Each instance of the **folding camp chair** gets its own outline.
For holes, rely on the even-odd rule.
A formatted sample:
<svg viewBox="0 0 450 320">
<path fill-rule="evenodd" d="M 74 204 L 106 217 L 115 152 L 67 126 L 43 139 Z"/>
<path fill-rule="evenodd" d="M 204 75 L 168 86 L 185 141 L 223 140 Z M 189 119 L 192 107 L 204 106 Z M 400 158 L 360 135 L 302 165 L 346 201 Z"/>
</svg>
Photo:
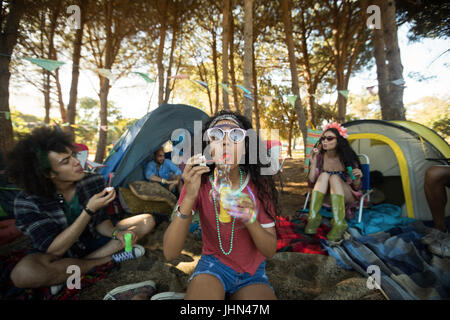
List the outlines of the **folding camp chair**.
<svg viewBox="0 0 450 320">
<path fill-rule="evenodd" d="M 370 188 L 370 161 L 368 156 L 364 154 L 358 154 L 358 157 L 364 158 L 366 163 L 362 163 L 361 166 L 361 170 L 363 174 L 361 190 L 363 192 L 363 196 L 361 197 L 359 205 L 358 222 L 359 223 L 361 222 L 364 203 L 364 202 L 367 197 L 367 201 L 370 201 L 370 195 L 373 191 L 374 190 Z M 309 200 L 311 192 L 311 189 L 307 194 L 305 202 L 302 211 L 305 211 L 307 207 L 307 204 Z"/>
<path fill-rule="evenodd" d="M 361 170 L 363 174 L 361 190 L 363 192 L 363 196 L 361 197 L 359 206 L 358 223 L 360 223 L 361 222 L 364 203 L 364 201 L 367 197 L 367 201 L 370 202 L 370 195 L 373 191 L 374 190 L 370 188 L 370 161 L 368 156 L 364 154 L 358 154 L 358 156 L 364 158 L 366 162 L 367 163 L 361 164 Z"/>
</svg>

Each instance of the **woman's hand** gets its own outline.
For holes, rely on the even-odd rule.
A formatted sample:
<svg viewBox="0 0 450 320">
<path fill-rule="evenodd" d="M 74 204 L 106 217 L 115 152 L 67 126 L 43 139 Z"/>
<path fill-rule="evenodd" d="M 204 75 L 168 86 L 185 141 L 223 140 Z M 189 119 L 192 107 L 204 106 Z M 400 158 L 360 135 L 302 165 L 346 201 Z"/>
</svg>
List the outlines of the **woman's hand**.
<svg viewBox="0 0 450 320">
<path fill-rule="evenodd" d="M 353 176 L 357 179 L 361 179 L 363 176 L 363 174 L 361 170 L 357 168 L 356 168 L 351 171 L 351 172 Z"/>
<path fill-rule="evenodd" d="M 257 212 L 256 204 L 246 193 L 242 193 L 238 195 L 234 194 L 224 194 L 224 199 L 221 199 L 223 207 L 231 217 L 234 217 L 240 220 L 246 225 L 251 224 L 256 220 Z"/>
<path fill-rule="evenodd" d="M 90 211 L 96 212 L 101 209 L 110 204 L 114 199 L 116 195 L 114 188 L 113 190 L 108 192 L 105 187 L 105 189 L 99 193 L 96 194 L 90 198 L 86 206 Z"/>
<path fill-rule="evenodd" d="M 184 170 L 183 175 L 184 185 L 186 189 L 186 196 L 193 199 L 197 198 L 198 192 L 200 188 L 201 182 L 201 177 L 203 173 L 211 172 L 210 171 L 209 167 L 205 166 L 197 165 L 203 162 L 202 161 L 201 154 L 192 157 L 188 160 Z"/>
<path fill-rule="evenodd" d="M 319 149 L 317 148 L 313 148 L 310 153 L 310 162 L 312 165 L 316 165 L 317 163 L 317 156 L 319 153 Z"/>
</svg>

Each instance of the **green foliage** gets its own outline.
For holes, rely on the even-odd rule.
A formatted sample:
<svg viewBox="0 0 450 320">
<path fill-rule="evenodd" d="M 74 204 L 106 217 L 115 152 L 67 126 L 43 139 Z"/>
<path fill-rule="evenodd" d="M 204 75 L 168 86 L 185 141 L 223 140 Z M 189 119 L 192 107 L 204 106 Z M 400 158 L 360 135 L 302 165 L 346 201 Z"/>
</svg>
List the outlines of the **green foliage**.
<svg viewBox="0 0 450 320">
<path fill-rule="evenodd" d="M 368 93 L 356 94 L 350 93 L 349 95 L 347 113 L 346 117 L 346 121 L 368 119 L 381 119 L 381 107 L 380 107 L 378 95 L 372 95 Z"/>
<path fill-rule="evenodd" d="M 88 97 L 83 97 L 78 100 L 77 113 L 77 128 L 75 130 L 77 142 L 86 144 L 90 150 L 95 150 L 97 137 L 99 128 L 98 120 L 99 104 L 98 100 Z M 137 120 L 135 119 L 129 119 L 123 118 L 119 108 L 117 107 L 113 101 L 108 101 L 108 122 L 109 124 L 108 129 L 107 144 L 111 149 L 111 145 L 115 143 L 131 124 Z"/>
<path fill-rule="evenodd" d="M 450 131 L 449 127 L 450 121 L 450 96 L 447 95 L 442 97 L 430 96 L 424 97 L 415 102 L 409 103 L 406 107 L 406 116 L 407 120 L 415 121 L 435 130 L 439 134 L 446 139 L 450 139 Z"/>
<path fill-rule="evenodd" d="M 397 19 L 399 24 L 409 23 L 410 28 L 408 36 L 411 41 L 420 41 L 423 37 L 436 38 L 448 38 L 450 35 L 450 1 L 434 0 L 421 1 L 401 0 L 396 0 Z"/>
<path fill-rule="evenodd" d="M 450 138 L 450 118 L 449 117 L 445 118 L 444 118 L 434 121 L 431 128 L 436 131 L 440 133 L 444 138 Z"/>
<path fill-rule="evenodd" d="M 16 141 L 18 139 L 25 134 L 30 133 L 33 128 L 45 125 L 42 118 L 37 117 L 33 115 L 24 114 L 12 108 L 11 113 L 11 118 L 12 124 L 14 131 L 14 137 Z"/>
</svg>

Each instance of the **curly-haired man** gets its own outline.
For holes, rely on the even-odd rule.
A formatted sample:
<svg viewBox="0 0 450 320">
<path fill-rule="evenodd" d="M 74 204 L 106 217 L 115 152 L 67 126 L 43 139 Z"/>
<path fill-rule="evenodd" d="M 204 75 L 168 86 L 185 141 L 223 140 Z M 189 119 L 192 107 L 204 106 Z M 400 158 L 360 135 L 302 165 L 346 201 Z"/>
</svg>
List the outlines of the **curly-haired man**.
<svg viewBox="0 0 450 320">
<path fill-rule="evenodd" d="M 107 207 L 115 198 L 115 190 L 106 188 L 106 183 L 101 175 L 85 173 L 73 151 L 71 142 L 63 132 L 57 129 L 42 127 L 34 130 L 19 141 L 7 157 L 7 173 L 14 183 L 23 189 L 16 197 L 14 207 L 17 228 L 29 238 L 32 244 L 32 249 L 15 267 L 11 273 L 11 279 L 16 287 L 25 288 L 33 288 L 53 286 L 51 291 L 56 291 L 68 278 L 67 268 L 72 265 L 78 266 L 82 275 L 92 268 L 112 260 L 119 262 L 143 256 L 145 250 L 142 246 L 136 245 L 136 241 L 151 231 L 155 224 L 153 217 L 147 214 L 134 216 L 120 221 L 114 226 L 107 213 Z M 133 248 L 130 253 L 123 250 L 125 243 L 124 237 L 125 233 L 131 233 Z"/>
</svg>

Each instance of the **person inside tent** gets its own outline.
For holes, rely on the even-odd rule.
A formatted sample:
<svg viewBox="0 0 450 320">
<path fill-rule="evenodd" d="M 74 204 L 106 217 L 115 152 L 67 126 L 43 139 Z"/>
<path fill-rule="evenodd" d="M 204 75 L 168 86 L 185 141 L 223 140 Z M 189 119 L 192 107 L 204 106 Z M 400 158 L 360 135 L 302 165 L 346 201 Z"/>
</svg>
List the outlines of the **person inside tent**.
<svg viewBox="0 0 450 320">
<path fill-rule="evenodd" d="M 115 198 L 115 190 L 106 188 L 106 183 L 102 176 L 97 174 L 86 174 L 81 166 L 68 136 L 60 130 L 45 127 L 41 127 L 24 136 L 14 147 L 8 155 L 6 172 L 13 182 L 23 190 L 16 197 L 14 204 L 14 212 L 17 228 L 31 240 L 32 248 L 28 253 L 14 268 L 11 273 L 11 279 L 16 287 L 25 288 L 51 287 L 52 294 L 56 294 L 63 286 L 69 276 L 66 269 L 72 265 L 79 266 L 81 274 L 85 274 L 92 268 L 110 261 L 120 262 L 141 257 L 146 250 L 135 242 L 150 232 L 155 224 L 153 216 L 145 214 L 118 221 L 115 226 L 108 216 L 107 207 Z M 125 244 L 124 235 L 131 233 L 133 246 L 131 252 L 123 251 Z"/>
<path fill-rule="evenodd" d="M 183 186 L 182 178 L 182 172 L 170 159 L 166 159 L 165 156 L 164 148 L 160 147 L 154 154 L 154 159 L 150 161 L 146 166 L 145 171 L 145 178 L 150 181 L 161 183 L 165 187 L 175 194 L 180 194 Z"/>
<path fill-rule="evenodd" d="M 198 209 L 203 241 L 202 255 L 190 279 L 185 299 L 217 299 L 222 300 L 228 297 L 232 299 L 277 299 L 267 277 L 265 269 L 266 260 L 272 257 L 276 252 L 277 243 L 275 225 L 275 220 L 279 213 L 277 194 L 272 176 L 260 174 L 263 167 L 258 155 L 255 164 L 250 159 L 250 154 L 258 149 L 251 145 L 252 139 L 245 138 L 252 129 L 251 121 L 237 113 L 226 111 L 222 111 L 205 121 L 201 136 L 208 135 L 208 140 L 203 145 L 206 155 L 196 155 L 190 158 L 183 173 L 185 184 L 182 191 L 171 222 L 164 235 L 163 244 L 164 255 L 168 261 L 175 259 L 182 251 L 194 212 Z M 209 168 L 206 164 L 209 156 L 208 149 L 214 163 Z"/>
<path fill-rule="evenodd" d="M 426 197 L 434 222 L 434 229 L 426 236 L 422 240 L 423 243 L 427 244 L 431 252 L 444 257 L 450 257 L 450 236 L 446 225 L 445 214 L 445 209 L 447 202 L 446 188 L 450 188 L 450 166 L 446 165 L 435 165 L 428 168 L 425 174 L 424 190 Z"/>
<path fill-rule="evenodd" d="M 319 141 L 318 148 L 313 148 L 310 157 L 310 170 L 308 176 L 308 185 L 313 188 L 311 199 L 308 221 L 305 231 L 306 234 L 315 234 L 322 220 L 322 216 L 318 213 L 329 190 L 333 216 L 331 229 L 327 235 L 327 239 L 331 241 L 340 241 L 347 228 L 346 217 L 349 219 L 353 218 L 354 213 L 352 209 L 358 204 L 362 194 L 360 190 L 363 176 L 359 159 L 347 140 L 347 136 L 346 129 L 336 123 L 326 125 Z"/>
</svg>

